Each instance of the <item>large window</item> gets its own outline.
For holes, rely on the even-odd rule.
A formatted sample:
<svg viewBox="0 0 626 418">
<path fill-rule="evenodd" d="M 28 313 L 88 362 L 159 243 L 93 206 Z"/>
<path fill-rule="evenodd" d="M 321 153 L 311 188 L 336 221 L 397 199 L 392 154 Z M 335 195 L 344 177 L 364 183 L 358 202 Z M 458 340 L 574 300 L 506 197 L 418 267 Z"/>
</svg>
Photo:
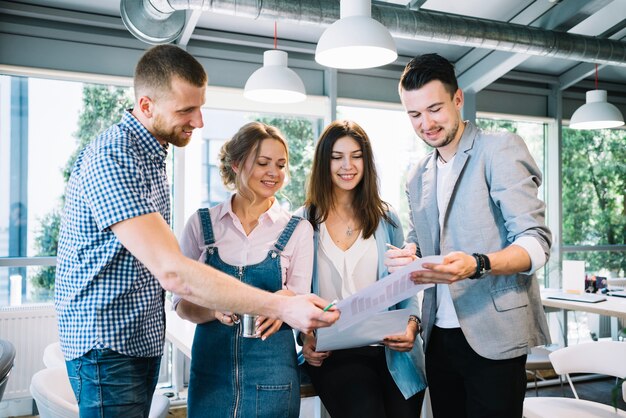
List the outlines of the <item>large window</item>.
<svg viewBox="0 0 626 418">
<path fill-rule="evenodd" d="M 118 122 L 124 109 L 132 107 L 132 92 L 130 88 L 41 78 L 0 75 L 0 206 L 0 306 L 51 301 L 53 294 L 58 234 L 65 187 L 77 153 L 103 130 Z M 169 152 L 168 176 L 172 181 L 177 173 L 183 174 L 173 186 L 174 198 L 178 189 L 187 189 L 173 205 L 173 215 L 186 217 L 199 207 L 213 205 L 224 200 L 231 193 L 223 188 L 219 173 L 217 157 L 221 145 L 245 123 L 256 119 L 277 126 L 287 137 L 290 149 L 291 176 L 280 197 L 286 206 L 295 209 L 303 203 L 305 178 L 311 163 L 315 139 L 319 135 L 327 99 L 311 97 L 303 104 L 292 106 L 262 106 L 245 102 L 239 90 L 209 89 L 207 104 L 219 104 L 225 108 L 204 108 L 205 128 L 197 132 L 186 153 L 187 158 L 175 161 L 179 171 L 175 171 L 172 155 L 183 150 Z"/>
<path fill-rule="evenodd" d="M 563 128 L 562 158 L 562 203 L 564 259 L 581 260 L 586 261 L 586 272 L 590 275 L 597 275 L 611 277 L 625 277 L 626 267 L 626 147 L 624 143 L 626 131 L 621 129 L 585 131 Z"/>
<path fill-rule="evenodd" d="M 19 303 L 42 302 L 51 300 L 54 283 L 54 270 L 60 214 L 65 187 L 71 166 L 79 149 L 107 126 L 119 120 L 122 109 L 130 104 L 129 89 L 31 77 L 0 75 L 0 176 L 0 253 L 3 263 L 0 267 L 0 306 Z"/>
<path fill-rule="evenodd" d="M 407 232 L 409 216 L 408 203 L 405 191 L 406 179 L 410 166 L 418 161 L 429 152 L 429 148 L 415 134 L 405 111 L 399 106 L 392 108 L 380 108 L 351 105 L 342 105 L 337 108 L 338 118 L 351 120 L 359 124 L 367 133 L 372 145 L 379 181 L 381 197 L 398 211 L 405 233 Z"/>
<path fill-rule="evenodd" d="M 544 175 L 542 185 L 539 189 L 539 198 L 545 201 L 545 183 L 546 179 L 545 154 L 545 141 L 547 134 L 547 125 L 542 122 L 525 121 L 508 119 L 480 118 L 477 121 L 477 125 L 483 129 L 488 130 L 501 131 L 505 130 L 517 134 L 523 138 L 533 158 Z M 551 264 L 547 264 L 536 272 L 537 280 L 541 286 L 547 287 L 546 278 Z"/>
</svg>

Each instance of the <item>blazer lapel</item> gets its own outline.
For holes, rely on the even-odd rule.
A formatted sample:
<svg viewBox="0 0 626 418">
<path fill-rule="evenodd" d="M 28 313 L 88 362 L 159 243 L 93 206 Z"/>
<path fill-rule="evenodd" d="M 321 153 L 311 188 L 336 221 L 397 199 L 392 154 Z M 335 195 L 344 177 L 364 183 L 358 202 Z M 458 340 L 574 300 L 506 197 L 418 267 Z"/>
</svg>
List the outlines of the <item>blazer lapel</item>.
<svg viewBox="0 0 626 418">
<path fill-rule="evenodd" d="M 448 188 L 447 192 L 443 199 L 444 217 L 444 224 L 452 197 L 457 187 L 457 183 L 469 157 L 467 153 L 473 146 L 474 140 L 477 132 L 473 124 L 467 123 L 458 147 L 456 155 L 454 159 L 452 169 L 449 175 L 449 180 L 452 187 Z"/>
<path fill-rule="evenodd" d="M 437 188 L 436 163 L 436 152 L 431 153 L 431 159 L 426 168 L 422 176 L 423 201 L 427 204 L 425 212 L 433 243 L 434 254 L 440 254 L 439 244 L 440 229 L 439 226 L 439 213 L 437 205 L 437 199 L 436 192 Z"/>
</svg>

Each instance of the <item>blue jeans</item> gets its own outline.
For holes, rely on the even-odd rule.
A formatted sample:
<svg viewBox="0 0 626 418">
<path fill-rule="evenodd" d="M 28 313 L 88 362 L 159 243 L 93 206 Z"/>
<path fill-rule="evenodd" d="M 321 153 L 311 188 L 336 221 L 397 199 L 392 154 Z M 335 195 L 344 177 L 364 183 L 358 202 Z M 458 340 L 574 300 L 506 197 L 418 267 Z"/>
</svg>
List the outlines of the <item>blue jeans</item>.
<svg viewBox="0 0 626 418">
<path fill-rule="evenodd" d="M 93 349 L 82 356 L 66 362 L 70 382 L 79 405 L 81 418 L 117 418 L 121 417 L 134 418 L 148 418 L 153 394 L 158 379 L 161 357 L 154 357 L 146 358 L 125 356 L 109 349 Z"/>
</svg>

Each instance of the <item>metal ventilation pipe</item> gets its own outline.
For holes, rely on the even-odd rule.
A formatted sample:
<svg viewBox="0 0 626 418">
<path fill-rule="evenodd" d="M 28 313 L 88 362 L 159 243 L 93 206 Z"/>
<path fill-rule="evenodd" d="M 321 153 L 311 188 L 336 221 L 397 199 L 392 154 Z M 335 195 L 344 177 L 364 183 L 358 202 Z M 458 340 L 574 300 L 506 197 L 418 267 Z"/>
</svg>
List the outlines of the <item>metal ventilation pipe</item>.
<svg viewBox="0 0 626 418">
<path fill-rule="evenodd" d="M 546 30 L 533 27 L 474 18 L 405 9 L 387 6 L 372 5 L 372 17 L 386 26 L 394 37 L 504 51 L 610 65 L 626 66 L 626 42 Z M 156 44 L 171 42 L 179 36 L 185 24 L 185 10 L 195 9 L 254 19 L 264 18 L 303 24 L 311 24 L 327 27 L 339 18 L 339 1 L 326 0 L 121 0 L 121 13 L 123 21 L 131 33 L 143 41 Z"/>
</svg>

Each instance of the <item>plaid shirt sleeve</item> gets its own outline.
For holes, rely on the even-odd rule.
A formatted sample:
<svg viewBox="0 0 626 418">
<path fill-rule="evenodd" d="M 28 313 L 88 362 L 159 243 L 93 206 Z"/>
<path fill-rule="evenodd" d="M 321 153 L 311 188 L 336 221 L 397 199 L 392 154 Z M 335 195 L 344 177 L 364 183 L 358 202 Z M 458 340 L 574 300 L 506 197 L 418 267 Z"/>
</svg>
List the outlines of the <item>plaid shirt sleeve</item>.
<svg viewBox="0 0 626 418">
<path fill-rule="evenodd" d="M 86 199 L 97 224 L 101 232 L 114 224 L 127 219 L 158 211 L 149 198 L 150 193 L 149 188 L 143 174 L 146 170 L 141 167 L 143 163 L 131 147 L 116 146 L 103 148 L 91 161 L 85 169 L 83 180 L 83 189 L 86 195 Z"/>
</svg>

